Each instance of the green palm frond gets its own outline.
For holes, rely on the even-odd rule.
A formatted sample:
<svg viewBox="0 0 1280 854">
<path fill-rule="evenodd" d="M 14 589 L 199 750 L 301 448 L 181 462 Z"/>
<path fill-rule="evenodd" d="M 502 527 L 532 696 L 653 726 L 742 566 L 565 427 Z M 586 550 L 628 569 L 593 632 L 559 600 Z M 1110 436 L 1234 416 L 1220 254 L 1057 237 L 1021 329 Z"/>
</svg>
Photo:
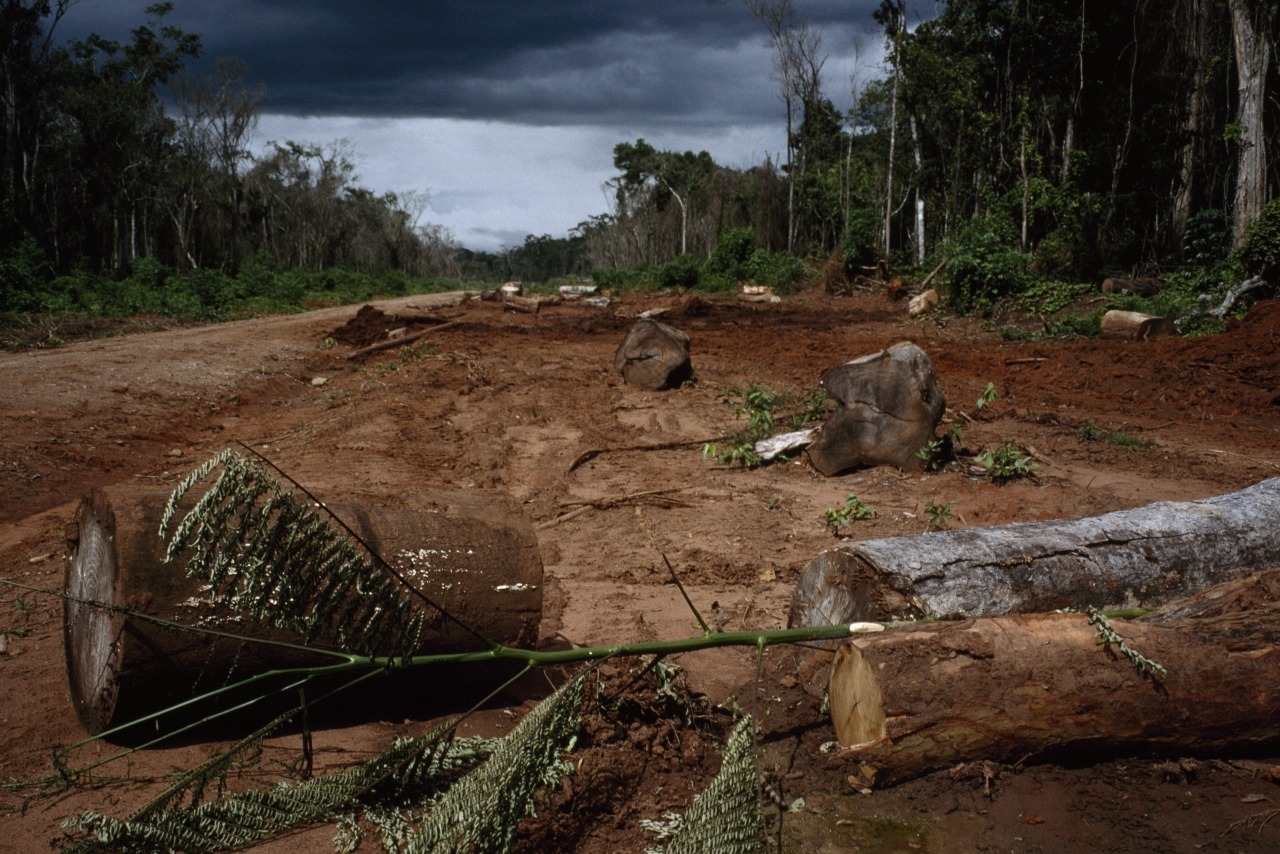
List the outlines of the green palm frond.
<svg viewBox="0 0 1280 854">
<path fill-rule="evenodd" d="M 580 675 L 540 703 L 507 735 L 485 763 L 453 786 L 434 806 L 417 833 L 410 836 L 403 850 L 408 854 L 435 854 L 439 852 L 501 852 L 509 849 L 519 822 L 531 809 L 535 791 L 541 785 L 555 783 L 571 766 L 561 760 L 561 753 L 572 749 L 581 720 L 584 677 Z"/>
<path fill-rule="evenodd" d="M 452 739 L 452 724 L 446 724 L 421 737 L 398 740 L 390 749 L 360 766 L 297 783 L 283 782 L 266 791 L 251 791 L 190 807 L 154 808 L 163 798 L 171 804 L 175 796 L 169 792 L 123 822 L 90 812 L 67 821 L 63 827 L 91 836 L 67 850 L 80 854 L 96 851 L 145 852 L 164 850 L 191 852 L 219 852 L 244 847 L 303 826 L 330 819 L 362 798 L 385 799 L 393 802 L 435 797 L 460 776 L 493 753 L 498 740 L 480 738 Z"/>
<path fill-rule="evenodd" d="M 416 651 L 425 626 L 438 616 L 434 606 L 412 599 L 399 579 L 375 562 L 310 504 L 286 490 L 256 461 L 227 450 L 205 463 L 180 483 L 167 504 L 159 533 L 164 538 L 183 495 L 221 466 L 221 475 L 174 528 L 167 550 L 167 559 L 188 552 L 187 573 L 209 584 L 212 599 L 260 624 L 299 632 L 308 644 L 317 643 L 360 654 L 404 658 Z"/>
<path fill-rule="evenodd" d="M 748 716 L 739 721 L 732 732 L 724 750 L 721 769 L 708 787 L 695 798 L 683 817 L 679 819 L 670 834 L 671 841 L 662 849 L 665 854 L 753 854 L 763 850 L 762 821 L 757 770 L 755 765 L 752 738 L 752 719 Z"/>
</svg>

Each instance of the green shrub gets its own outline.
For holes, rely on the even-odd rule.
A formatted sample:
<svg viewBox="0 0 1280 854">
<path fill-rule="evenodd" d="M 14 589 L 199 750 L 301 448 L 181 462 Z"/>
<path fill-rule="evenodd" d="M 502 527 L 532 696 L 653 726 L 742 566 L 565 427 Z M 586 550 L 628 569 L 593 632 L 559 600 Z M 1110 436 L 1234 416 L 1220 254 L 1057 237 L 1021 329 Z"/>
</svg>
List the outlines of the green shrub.
<svg viewBox="0 0 1280 854">
<path fill-rule="evenodd" d="M 704 272 L 711 279 L 728 280 L 735 283 L 752 278 L 754 272 L 751 267 L 753 254 L 756 250 L 754 234 L 750 228 L 728 229 L 720 237 L 714 250 L 704 266 Z"/>
<path fill-rule="evenodd" d="M 1231 239 L 1231 222 L 1225 211 L 1217 209 L 1205 209 L 1197 212 L 1189 217 L 1182 239 L 1183 259 L 1188 264 L 1200 268 L 1216 266 L 1226 260 L 1230 253 Z"/>
<path fill-rule="evenodd" d="M 1237 255 L 1239 261 L 1247 273 L 1254 274 L 1265 265 L 1268 257 L 1280 260 L 1280 197 L 1267 204 L 1260 217 L 1249 226 Z"/>
<path fill-rule="evenodd" d="M 785 291 L 794 283 L 803 279 L 807 273 L 807 268 L 803 261 L 784 252 L 768 252 L 757 249 L 751 256 L 749 267 L 751 279 L 760 284 L 769 286 L 776 291 Z"/>
<path fill-rule="evenodd" d="M 659 283 L 665 288 L 679 287 L 684 288 L 692 288 L 698 284 L 702 264 L 698 257 L 690 253 L 684 253 L 661 267 L 659 278 Z"/>
<path fill-rule="evenodd" d="M 19 242 L 8 255 L 0 259 L 0 311 L 32 311 L 41 309 L 46 290 L 45 286 L 50 277 L 50 268 L 45 254 L 33 237 L 28 236 Z"/>
<path fill-rule="evenodd" d="M 849 219 L 841 245 L 842 258 L 846 273 L 854 273 L 858 267 L 874 265 L 878 254 L 877 240 L 880 221 L 880 212 L 868 207 L 851 208 Z"/>
<path fill-rule="evenodd" d="M 945 269 L 949 284 L 948 299 L 952 306 L 960 311 L 982 311 L 990 308 L 1001 298 L 1018 295 L 1026 289 L 1028 282 L 1028 257 L 1012 248 L 1002 239 L 994 220 L 986 218 L 971 222 L 946 248 L 949 259 Z"/>
</svg>

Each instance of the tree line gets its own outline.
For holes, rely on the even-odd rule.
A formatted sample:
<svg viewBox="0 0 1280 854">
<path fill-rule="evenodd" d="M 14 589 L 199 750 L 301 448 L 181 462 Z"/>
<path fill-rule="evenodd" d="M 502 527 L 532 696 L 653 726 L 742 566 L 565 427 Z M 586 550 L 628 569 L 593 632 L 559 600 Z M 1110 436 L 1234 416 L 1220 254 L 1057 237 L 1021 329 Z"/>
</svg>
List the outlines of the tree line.
<svg viewBox="0 0 1280 854">
<path fill-rule="evenodd" d="M 1114 0 L 955 0 L 929 5 L 927 21 L 904 0 L 882 0 L 867 37 L 883 40 L 885 61 L 878 77 L 855 74 L 838 97 L 828 90 L 826 35 L 804 21 L 792 0 L 742 0 L 771 46 L 786 149 L 747 169 L 718 165 L 706 151 L 663 151 L 641 138 L 616 144 L 609 210 L 586 218 L 568 237 L 534 236 L 500 253 L 467 252 L 441 227 L 423 223 L 426 194 L 376 194 L 357 185 L 350 145 L 274 142 L 256 156 L 248 149 L 264 94 L 236 60 L 221 60 L 205 78 L 190 78 L 185 65 L 201 51 L 198 37 L 164 23 L 171 4 L 156 4 L 126 43 L 93 36 L 59 46 L 52 36 L 72 0 L 0 0 L 0 96 L 4 143 L 0 195 L 0 296 L 0 308 L 11 307 L 30 282 L 83 271 L 118 276 L 145 260 L 175 271 L 293 270 L 319 274 L 331 269 L 543 281 L 563 275 L 594 275 L 603 282 L 724 283 L 743 276 L 783 283 L 798 275 L 793 259 L 836 260 L 849 272 L 884 260 L 900 267 L 944 262 L 958 306 L 982 305 L 1033 277 L 1087 282 L 1106 272 L 1161 271 L 1223 261 L 1264 217 L 1280 183 L 1277 41 L 1280 12 L 1271 0 Z M 861 57 L 867 46 L 836 45 Z"/>
<path fill-rule="evenodd" d="M 200 53 L 199 37 L 164 23 L 172 4 L 150 5 L 147 19 L 124 43 L 94 35 L 59 45 L 54 38 L 57 26 L 74 0 L 5 0 L 0 5 L 0 120 L 4 141 L 0 180 L 0 308 L 23 307 L 21 298 L 52 278 L 74 274 L 121 275 L 145 258 L 176 271 L 212 270 L 232 276 L 250 259 L 283 269 L 317 273 L 337 266 L 369 275 L 394 270 L 414 277 L 457 273 L 451 238 L 442 228 L 419 222 L 427 202 L 425 194 L 376 194 L 357 184 L 351 146 L 341 141 L 324 146 L 285 141 L 256 156 L 249 149 L 265 91 L 250 84 L 244 63 L 220 59 L 211 74 L 196 78 L 186 73 L 187 62 Z"/>
<path fill-rule="evenodd" d="M 908 0 L 883 0 L 874 17 L 886 49 L 883 75 L 869 81 L 849 80 L 849 110 L 838 110 L 824 88 L 824 35 L 804 23 L 791 0 L 742 0 L 769 35 L 788 142 L 781 158 L 742 171 L 716 165 L 707 153 L 659 151 L 641 139 L 616 147 L 613 209 L 578 226 L 587 262 L 595 268 L 667 263 L 686 252 L 708 259 L 727 230 L 748 228 L 758 246 L 815 258 L 840 257 L 850 269 L 883 256 L 901 267 L 1000 250 L 1041 276 L 1087 281 L 1107 271 L 1164 270 L 1225 256 L 1232 245 L 1239 247 L 1280 186 L 1280 112 L 1275 47 L 1280 31 L 1280 7 L 1270 0 L 1175 0 L 1166 4 L 1134 0 L 953 0 L 928 6 L 938 14 L 913 26 Z"/>
</svg>

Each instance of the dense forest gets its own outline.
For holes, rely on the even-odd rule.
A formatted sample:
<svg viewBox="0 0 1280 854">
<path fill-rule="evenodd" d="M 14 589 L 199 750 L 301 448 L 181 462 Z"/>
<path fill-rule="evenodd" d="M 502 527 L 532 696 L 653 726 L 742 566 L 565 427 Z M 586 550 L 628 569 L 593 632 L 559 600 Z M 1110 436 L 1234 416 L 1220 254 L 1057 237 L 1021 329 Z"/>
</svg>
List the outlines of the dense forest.
<svg viewBox="0 0 1280 854">
<path fill-rule="evenodd" d="M 958 0 L 928 5 L 935 16 L 921 21 L 905 0 L 883 0 L 873 20 L 887 57 L 878 75 L 854 74 L 836 105 L 824 71 L 831 48 L 789 0 L 742 0 L 770 41 L 787 142 L 786 153 L 745 170 L 718 165 L 707 152 L 663 151 L 638 138 L 616 144 L 610 210 L 588 217 L 568 237 L 534 236 L 499 254 L 468 252 L 440 227 L 424 222 L 426 195 L 377 194 L 357 185 L 350 146 L 274 142 L 255 156 L 250 145 L 265 92 L 236 59 L 219 59 L 211 75 L 191 77 L 186 66 L 201 50 L 198 36 L 165 24 L 171 4 L 156 4 L 123 44 L 95 36 L 62 44 L 54 36 L 70 0 L 2 0 L 0 13 L 3 179 L 0 183 L 0 311 L 120 309 L 214 314 L 236 299 L 294 302 L 315 289 L 341 290 L 352 277 L 376 277 L 392 293 L 420 277 L 546 280 L 565 275 L 592 275 L 603 283 L 724 287 L 749 278 L 781 286 L 806 275 L 806 264 L 836 261 L 848 272 L 883 259 L 900 269 L 944 264 L 955 308 L 980 308 L 1037 280 L 1092 281 L 1109 272 L 1166 273 L 1217 267 L 1217 280 L 1257 263 L 1280 235 L 1280 211 L 1267 209 L 1280 183 L 1280 69 L 1274 59 L 1280 16 L 1272 0 L 1116 0 Z M 127 290 L 100 301 L 106 282 Z"/>
</svg>

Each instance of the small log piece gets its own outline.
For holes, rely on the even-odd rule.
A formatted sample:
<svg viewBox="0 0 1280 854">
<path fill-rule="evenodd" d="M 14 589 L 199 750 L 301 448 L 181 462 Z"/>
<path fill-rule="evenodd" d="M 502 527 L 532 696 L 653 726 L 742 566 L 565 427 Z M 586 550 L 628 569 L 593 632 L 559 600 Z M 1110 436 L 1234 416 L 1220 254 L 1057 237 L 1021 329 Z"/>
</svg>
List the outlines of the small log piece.
<svg viewBox="0 0 1280 854">
<path fill-rule="evenodd" d="M 1023 523 L 845 543 L 822 551 L 802 572 L 793 596 L 790 625 L 802 626 L 927 617 L 975 617 L 1091 606 L 1102 608 L 1156 607 L 1251 571 L 1280 565 L 1280 478 L 1272 478 L 1238 492 L 1189 502 L 1161 502 L 1093 517 Z"/>
<path fill-rule="evenodd" d="M 651 318 L 642 318 L 634 323 L 614 354 L 614 368 L 621 373 L 627 383 L 644 389 L 659 390 L 677 387 L 692 376 L 692 366 L 689 348 L 691 339 L 683 331 Z"/>
<path fill-rule="evenodd" d="M 65 576 L 64 638 L 71 699 L 82 722 L 93 733 L 220 686 L 234 670 L 236 678 L 281 667 L 310 666 L 331 660 L 305 651 L 180 631 L 111 608 L 128 609 L 176 623 L 295 644 L 303 640 L 286 631 L 251 625 L 227 609 L 211 604 L 198 581 L 187 576 L 185 555 L 165 564 L 165 542 L 157 535 L 168 491 L 116 486 L 95 490 L 83 499 L 68 533 L 71 552 Z M 542 607 L 543 569 L 535 533 L 516 509 L 462 493 L 438 492 L 407 506 L 391 506 L 382 498 L 331 507 L 337 515 L 424 594 L 491 640 L 509 645 L 536 642 Z M 452 623 L 441 618 L 429 622 L 422 635 L 421 653 L 482 649 L 482 643 Z"/>
<path fill-rule="evenodd" d="M 1118 310 L 1110 310 L 1104 314 L 1101 320 L 1101 334 L 1104 338 L 1128 340 L 1145 340 L 1160 335 L 1172 334 L 1175 330 L 1174 325 L 1169 319 L 1138 312 Z"/>
<path fill-rule="evenodd" d="M 808 451 L 810 461 L 819 472 L 829 477 L 860 465 L 891 464 L 903 469 L 917 469 L 922 464 L 916 453 L 930 441 L 945 409 L 945 401 L 931 362 L 922 349 L 910 342 L 901 342 L 887 349 L 857 359 L 829 370 L 819 382 L 825 392 L 840 404 L 823 425 L 821 432 Z"/>
<path fill-rule="evenodd" d="M 1109 277 L 1103 280 L 1100 291 L 1105 294 L 1120 293 L 1130 293 L 1140 296 L 1149 297 L 1158 293 L 1164 288 L 1166 283 L 1162 279 L 1148 277 L 1138 278 Z"/>
<path fill-rule="evenodd" d="M 1045 614 L 926 624 L 848 640 L 837 651 L 829 685 L 832 720 L 842 749 L 837 761 L 852 764 L 855 779 L 867 787 L 888 785 L 967 761 L 1019 762 L 1165 751 L 1182 755 L 1254 749 L 1280 738 L 1280 718 L 1273 709 L 1280 692 L 1280 652 L 1273 640 L 1238 636 L 1233 627 L 1215 629 L 1213 622 L 1159 625 L 1116 620 L 1110 625 L 1128 647 L 1165 669 L 1165 673 L 1141 674 L 1115 644 L 1105 644 L 1082 614 Z M 1274 605 L 1256 619 L 1280 628 L 1280 615 Z"/>
</svg>

